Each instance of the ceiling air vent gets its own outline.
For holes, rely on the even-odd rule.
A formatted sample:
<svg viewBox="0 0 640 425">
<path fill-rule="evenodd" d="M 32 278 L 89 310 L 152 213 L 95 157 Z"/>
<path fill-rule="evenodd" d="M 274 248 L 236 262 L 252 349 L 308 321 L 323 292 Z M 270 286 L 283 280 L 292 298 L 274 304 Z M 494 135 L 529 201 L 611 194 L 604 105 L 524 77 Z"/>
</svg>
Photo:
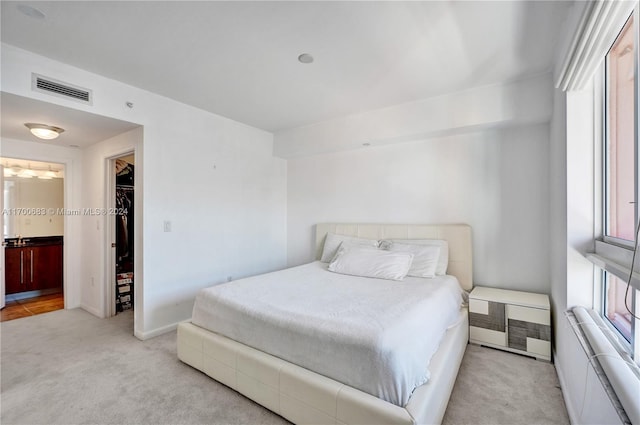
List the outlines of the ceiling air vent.
<svg viewBox="0 0 640 425">
<path fill-rule="evenodd" d="M 32 90 L 43 93 L 74 100 L 91 105 L 92 103 L 92 91 L 87 89 L 66 83 L 47 77 L 36 74 L 32 74 Z"/>
</svg>

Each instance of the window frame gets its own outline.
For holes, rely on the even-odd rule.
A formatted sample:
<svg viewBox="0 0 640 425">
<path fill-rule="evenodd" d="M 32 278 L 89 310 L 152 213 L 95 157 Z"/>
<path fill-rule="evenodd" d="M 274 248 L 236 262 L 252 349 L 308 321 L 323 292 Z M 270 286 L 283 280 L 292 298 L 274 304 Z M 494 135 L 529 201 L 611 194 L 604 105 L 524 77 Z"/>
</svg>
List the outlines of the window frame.
<svg viewBox="0 0 640 425">
<path fill-rule="evenodd" d="M 607 183 L 608 179 L 607 148 L 609 137 L 608 115 L 609 111 L 609 101 L 608 94 L 610 93 L 609 80 L 609 70 L 607 60 L 607 56 L 613 47 L 613 43 L 604 58 L 603 69 L 602 93 L 601 101 L 603 114 L 601 130 L 602 132 L 602 192 L 602 230 L 603 240 L 608 243 L 633 250 L 635 245 L 633 240 L 628 240 L 607 235 L 608 223 L 608 207 L 610 196 Z M 635 184 L 634 215 L 634 231 L 638 222 L 639 214 L 638 202 L 639 197 L 640 185 L 638 167 L 640 156 L 638 140 L 638 102 L 639 98 L 638 93 L 638 52 L 636 52 L 634 67 L 634 106 L 635 110 L 634 119 L 634 151 L 635 155 L 634 174 Z M 628 21 L 633 17 L 634 21 L 634 26 L 638 29 L 638 8 L 635 8 L 631 15 L 626 20 L 618 35 L 622 33 L 623 28 L 627 25 Z M 636 51 L 639 47 L 638 42 L 638 31 L 635 31 L 635 41 Z"/>
<path fill-rule="evenodd" d="M 631 341 L 627 340 L 624 335 L 606 315 L 607 283 L 606 276 L 608 272 L 612 276 L 617 277 L 616 275 L 605 270 L 601 270 L 601 286 L 600 284 L 601 292 L 601 297 L 602 307 L 601 316 L 607 325 L 615 334 L 621 336 L 617 339 L 623 347 L 633 356 L 635 351 L 633 343 L 636 336 L 637 336 L 636 331 L 637 325 L 636 320 L 633 320 L 631 324 Z M 632 287 L 630 290 L 635 299 L 632 302 L 632 306 L 637 305 L 634 303 L 637 299 L 633 293 L 634 291 Z M 634 309 L 637 313 L 637 308 Z"/>
<path fill-rule="evenodd" d="M 600 134 L 599 160 L 596 156 L 595 164 L 601 163 L 595 175 L 596 181 L 600 186 L 600 191 L 596 190 L 595 209 L 596 215 L 600 215 L 598 222 L 600 227 L 595 234 L 601 234 L 600 241 L 595 241 L 595 248 L 596 254 L 606 252 L 605 257 L 622 264 L 628 264 L 637 241 L 631 241 L 607 235 L 609 206 L 608 179 L 609 172 L 607 151 L 609 136 L 609 73 L 607 56 L 605 56 L 594 92 L 596 96 L 596 107 L 600 109 L 600 114 L 596 113 L 596 134 Z M 607 272 L 627 283 L 629 277 L 620 271 L 607 267 L 594 274 L 594 305 L 599 309 L 599 313 L 611 331 L 617 336 L 620 343 L 630 354 L 636 363 L 640 364 L 640 323 L 638 319 L 632 320 L 631 341 L 628 341 L 609 319 L 606 314 L 607 293 L 606 276 Z M 639 106 L 640 92 L 639 70 L 640 66 L 640 44 L 638 27 L 640 27 L 640 8 L 636 6 L 620 29 L 620 33 L 629 20 L 633 17 L 635 29 L 634 94 L 634 177 L 635 181 L 634 200 L 634 234 L 640 217 L 640 153 L 639 132 L 640 110 Z M 640 291 L 631 287 L 629 291 L 631 296 L 631 309 L 636 316 L 640 316 Z M 633 268 L 635 273 L 640 272 L 640 252 L 638 252 Z M 610 52 L 612 45 L 606 55 Z"/>
</svg>

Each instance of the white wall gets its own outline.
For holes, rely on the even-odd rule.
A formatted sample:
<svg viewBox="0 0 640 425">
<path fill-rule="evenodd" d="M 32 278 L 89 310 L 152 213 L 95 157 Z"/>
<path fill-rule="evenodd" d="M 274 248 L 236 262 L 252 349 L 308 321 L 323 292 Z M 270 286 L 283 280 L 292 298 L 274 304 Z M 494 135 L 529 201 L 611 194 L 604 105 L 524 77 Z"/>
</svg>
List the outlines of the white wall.
<svg viewBox="0 0 640 425">
<path fill-rule="evenodd" d="M 469 223 L 474 229 L 474 284 L 544 292 L 550 292 L 549 254 L 549 125 L 553 102 L 550 73 L 522 80 L 482 87 L 279 132 L 275 136 L 275 154 L 288 158 L 288 265 L 296 265 L 313 259 L 313 223 L 330 221 L 354 222 Z"/>
<path fill-rule="evenodd" d="M 198 289 L 212 284 L 282 268 L 286 266 L 286 162 L 272 156 L 272 138 L 270 134 L 201 112 L 190 111 L 186 125 L 176 128 L 145 125 L 144 166 L 144 229 L 145 329 L 160 329 L 167 324 L 175 323 L 191 316 L 193 300 Z M 163 221 L 171 221 L 172 233 L 163 233 Z M 140 162 L 136 159 L 136 169 L 140 169 Z M 163 121 L 172 121 L 167 115 Z"/>
<path fill-rule="evenodd" d="M 560 343 L 559 328 L 560 322 L 567 307 L 566 279 L 567 275 L 567 179 L 566 166 L 567 156 L 566 133 L 566 94 L 559 90 L 554 90 L 554 98 L 553 115 L 550 125 L 550 187 L 550 240 L 551 298 L 554 327 L 556 331 L 555 340 L 556 350 Z"/>
<path fill-rule="evenodd" d="M 96 216 L 80 216 L 75 219 L 82 221 L 82 242 L 83 252 L 92 253 L 84 258 L 82 264 L 82 308 L 100 317 L 105 317 L 109 315 L 107 308 L 107 299 L 110 293 L 107 288 L 115 283 L 104 280 L 109 276 L 107 257 L 112 240 L 108 233 L 109 229 L 107 220 L 113 220 L 114 216 L 104 215 Z M 133 151 L 140 151 L 143 139 L 143 129 L 140 127 L 83 149 L 82 154 L 83 167 L 82 180 L 82 191 L 83 207 L 94 209 L 107 208 L 109 204 L 107 198 L 109 194 L 107 190 L 108 182 L 108 159 Z M 136 272 L 142 273 L 144 261 L 144 252 L 135 245 Z M 141 292 L 141 300 L 134 300 L 139 308 L 135 310 L 136 316 L 135 320 L 136 324 L 143 321 L 143 316 L 138 314 L 145 309 Z M 142 211 L 143 205 L 142 197 L 135 205 L 137 211 Z M 137 284 L 138 273 L 135 273 L 134 277 Z M 145 280 L 140 278 L 140 285 Z"/>
<path fill-rule="evenodd" d="M 549 126 L 544 124 L 490 130 L 401 144 L 373 147 L 288 160 L 288 264 L 294 265 L 313 260 L 313 224 L 320 222 L 468 223 L 473 229 L 474 284 L 549 293 L 550 284 L 548 246 L 549 206 Z"/>
<path fill-rule="evenodd" d="M 594 159 L 595 151 L 594 128 L 594 99 L 593 86 L 582 91 L 566 93 L 567 118 L 566 123 L 566 157 L 567 193 L 566 197 L 567 219 L 567 274 L 566 278 L 567 308 L 579 305 L 593 309 L 594 294 L 593 289 L 594 265 L 585 258 L 584 254 L 595 250 L 594 243 L 596 220 L 595 188 L 594 184 L 596 163 Z"/>
<path fill-rule="evenodd" d="M 180 321 L 190 317 L 193 300 L 198 289 L 213 283 L 285 267 L 286 260 L 286 162 L 273 156 L 273 136 L 268 133 L 131 86 L 4 44 L 1 53 L 3 91 L 138 124 L 144 126 L 142 146 L 136 153 L 137 178 L 143 177 L 135 196 L 144 203 L 142 217 L 143 271 L 136 276 L 136 284 L 144 288 L 142 312 L 137 313 L 135 332 L 142 339 L 173 328 Z M 30 79 L 33 72 L 93 90 L 93 107 L 31 91 Z M 94 292 L 90 290 L 82 295 L 87 304 L 96 305 Z M 164 233 L 163 221 L 172 221 L 172 233 Z M 127 101 L 135 103 L 133 108 L 125 107 Z M 82 256 L 94 255 L 83 251 Z"/>
<path fill-rule="evenodd" d="M 564 93 L 557 89 L 552 124 L 552 176 L 551 221 L 552 303 L 554 314 L 554 358 L 567 409 L 572 420 L 582 423 L 596 423 L 599 413 L 611 410 L 610 402 L 597 380 L 592 380 L 589 405 L 601 406 L 597 409 L 584 408 L 583 402 L 586 374 L 583 366 L 585 354 L 573 330 L 569 325 L 564 314 L 567 309 L 577 305 L 594 308 L 594 267 L 584 256 L 584 252 L 593 251 L 594 230 L 596 226 L 594 174 L 595 158 L 593 89 L 591 85 L 586 91 Z"/>
<path fill-rule="evenodd" d="M 524 125 L 550 122 L 552 108 L 551 73 L 546 73 L 521 80 L 473 88 L 463 91 L 366 112 L 306 126 L 283 130 L 275 134 L 274 151 L 277 156 L 291 158 L 360 148 L 366 142 L 374 146 L 401 143 L 508 126 Z"/>
</svg>

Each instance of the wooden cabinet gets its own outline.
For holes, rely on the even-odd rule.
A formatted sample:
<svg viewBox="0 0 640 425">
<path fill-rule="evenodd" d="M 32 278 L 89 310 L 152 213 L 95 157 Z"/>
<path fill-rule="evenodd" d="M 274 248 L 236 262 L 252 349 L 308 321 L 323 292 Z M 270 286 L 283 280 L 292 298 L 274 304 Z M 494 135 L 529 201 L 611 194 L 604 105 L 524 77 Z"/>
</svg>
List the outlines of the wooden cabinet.
<svg viewBox="0 0 640 425">
<path fill-rule="evenodd" d="M 63 284 L 63 263 L 62 251 L 63 246 L 60 244 L 17 247 L 9 247 L 5 248 L 5 284 L 6 294 L 11 294 L 21 292 L 54 289 L 58 289 L 62 290 Z"/>
<path fill-rule="evenodd" d="M 469 297 L 470 342 L 547 360 L 551 360 L 551 336 L 550 305 L 548 295 L 484 287 L 475 287 Z"/>
<path fill-rule="evenodd" d="M 38 290 L 60 288 L 62 290 L 63 274 L 62 245 L 50 245 L 46 246 L 34 247 L 31 252 L 32 264 L 33 290 Z"/>
<path fill-rule="evenodd" d="M 23 273 L 24 269 L 23 265 L 24 263 L 24 253 L 22 248 L 5 248 L 5 293 L 10 294 L 25 291 L 24 282 L 24 277 Z"/>
</svg>

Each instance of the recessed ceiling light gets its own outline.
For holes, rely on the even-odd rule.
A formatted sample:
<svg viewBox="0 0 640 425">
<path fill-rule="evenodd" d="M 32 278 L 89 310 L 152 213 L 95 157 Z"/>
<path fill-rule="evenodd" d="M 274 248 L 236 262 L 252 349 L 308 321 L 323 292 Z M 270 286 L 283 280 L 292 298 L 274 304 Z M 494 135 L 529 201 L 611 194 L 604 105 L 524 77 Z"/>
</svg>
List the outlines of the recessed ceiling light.
<svg viewBox="0 0 640 425">
<path fill-rule="evenodd" d="M 28 128 L 33 135 L 41 139 L 49 140 L 57 138 L 64 130 L 64 129 L 57 127 L 43 124 L 31 123 L 25 123 L 24 125 Z"/>
<path fill-rule="evenodd" d="M 44 13 L 37 9 L 27 5 L 21 4 L 17 6 L 17 8 L 20 12 L 29 17 L 37 19 L 43 19 L 46 17 Z"/>
<path fill-rule="evenodd" d="M 312 63 L 314 60 L 313 56 L 307 53 L 303 53 L 298 56 L 298 61 L 302 63 L 307 64 Z"/>
<path fill-rule="evenodd" d="M 362 145 L 366 147 L 370 146 L 372 144 L 369 142 L 364 142 Z"/>
</svg>

